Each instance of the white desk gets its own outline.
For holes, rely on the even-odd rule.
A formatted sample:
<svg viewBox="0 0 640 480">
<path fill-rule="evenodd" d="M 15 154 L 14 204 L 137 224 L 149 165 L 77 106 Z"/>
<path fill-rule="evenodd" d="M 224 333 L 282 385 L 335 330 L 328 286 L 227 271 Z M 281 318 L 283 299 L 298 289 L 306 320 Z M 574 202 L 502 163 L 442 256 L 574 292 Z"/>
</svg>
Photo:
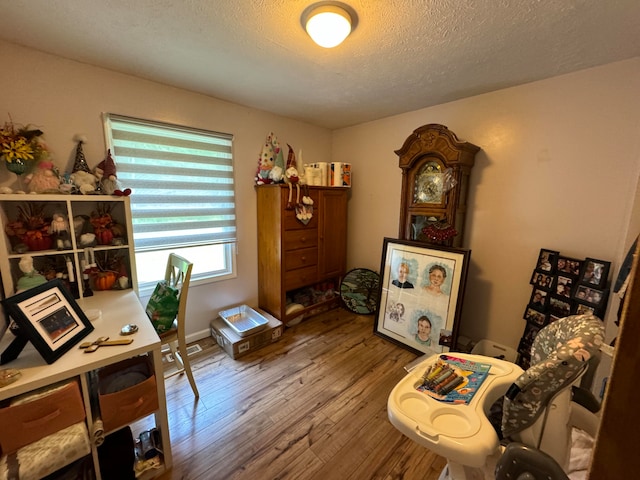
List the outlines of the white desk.
<svg viewBox="0 0 640 480">
<path fill-rule="evenodd" d="M 172 467 L 172 458 L 166 407 L 166 401 L 160 340 L 134 291 L 130 289 L 122 291 L 97 292 L 94 296 L 78 300 L 79 305 L 83 310 L 98 309 L 102 310 L 102 318 L 93 322 L 94 330 L 81 341 L 92 341 L 101 336 L 107 336 L 111 339 L 124 338 L 133 338 L 131 345 L 101 347 L 92 353 L 86 353 L 76 346 L 49 366 L 29 342 L 16 360 L 1 367 L 20 369 L 22 375 L 19 380 L 7 386 L 0 388 L 0 401 L 68 378 L 79 377 L 87 416 L 87 426 L 90 433 L 93 428 L 93 421 L 87 376 L 88 372 L 138 355 L 149 354 L 155 371 L 159 408 L 155 413 L 156 425 L 162 436 L 165 469 Z M 126 323 L 135 323 L 139 328 L 138 332 L 128 337 L 120 337 L 120 329 Z M 4 350 L 15 337 L 8 331 L 0 341 L 0 352 Z M 92 453 L 96 470 L 96 477 L 100 480 L 100 474 L 96 447 L 92 445 Z M 165 470 L 154 470 L 153 474 L 158 475 Z"/>
</svg>

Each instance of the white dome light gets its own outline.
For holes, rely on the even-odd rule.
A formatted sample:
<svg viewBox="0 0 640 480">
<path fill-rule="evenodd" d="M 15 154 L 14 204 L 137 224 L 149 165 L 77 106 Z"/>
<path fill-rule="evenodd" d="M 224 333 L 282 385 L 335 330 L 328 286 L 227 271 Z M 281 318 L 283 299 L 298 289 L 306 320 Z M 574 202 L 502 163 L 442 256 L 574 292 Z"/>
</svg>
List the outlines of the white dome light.
<svg viewBox="0 0 640 480">
<path fill-rule="evenodd" d="M 309 14 L 304 25 L 307 32 L 315 43 L 325 48 L 332 48 L 343 42 L 351 32 L 352 26 L 352 19 L 348 12 L 342 8 L 334 5 L 322 5 L 312 10 Z"/>
</svg>

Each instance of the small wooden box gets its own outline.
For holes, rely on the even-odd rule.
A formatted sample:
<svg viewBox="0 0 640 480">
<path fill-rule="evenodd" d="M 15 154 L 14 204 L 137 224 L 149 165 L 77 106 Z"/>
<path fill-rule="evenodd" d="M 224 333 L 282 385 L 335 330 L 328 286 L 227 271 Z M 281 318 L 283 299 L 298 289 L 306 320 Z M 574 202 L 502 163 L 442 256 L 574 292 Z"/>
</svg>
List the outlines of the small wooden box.
<svg viewBox="0 0 640 480">
<path fill-rule="evenodd" d="M 99 370 L 98 374 L 99 382 L 99 400 L 100 410 L 105 432 L 109 432 L 126 425 L 141 417 L 152 413 L 159 408 L 159 404 L 157 395 L 156 380 L 148 357 L 144 356 L 131 358 Z"/>
<path fill-rule="evenodd" d="M 13 398 L 10 405 L 0 409 L 0 444 L 3 454 L 11 453 L 44 437 L 84 420 L 85 416 L 85 410 L 78 382 L 74 380 L 35 391 L 22 396 Z"/>
</svg>

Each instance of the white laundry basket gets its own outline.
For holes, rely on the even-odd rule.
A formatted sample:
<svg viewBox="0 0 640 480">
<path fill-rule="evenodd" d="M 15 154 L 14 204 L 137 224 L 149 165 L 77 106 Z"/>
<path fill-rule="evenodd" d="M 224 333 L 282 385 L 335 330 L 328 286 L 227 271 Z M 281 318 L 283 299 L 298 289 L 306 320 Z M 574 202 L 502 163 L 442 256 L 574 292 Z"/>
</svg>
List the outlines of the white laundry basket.
<svg viewBox="0 0 640 480">
<path fill-rule="evenodd" d="M 483 339 L 478 342 L 473 348 L 471 352 L 473 354 L 487 356 L 502 359 L 514 363 L 516 363 L 518 356 L 517 351 L 511 348 L 489 340 Z"/>
</svg>

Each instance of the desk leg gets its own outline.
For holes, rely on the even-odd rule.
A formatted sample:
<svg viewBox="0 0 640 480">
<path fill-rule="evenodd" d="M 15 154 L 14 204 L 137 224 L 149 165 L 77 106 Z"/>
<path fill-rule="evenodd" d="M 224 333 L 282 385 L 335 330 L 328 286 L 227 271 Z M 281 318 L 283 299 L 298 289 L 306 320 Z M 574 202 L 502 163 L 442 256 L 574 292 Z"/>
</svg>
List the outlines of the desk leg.
<svg viewBox="0 0 640 480">
<path fill-rule="evenodd" d="M 173 466 L 168 420 L 166 402 L 166 394 L 164 380 L 164 373 L 162 361 L 162 355 L 160 346 L 152 351 L 154 370 L 156 379 L 159 408 L 155 415 L 156 426 L 158 427 L 161 433 L 165 469 L 168 470 Z"/>
</svg>

